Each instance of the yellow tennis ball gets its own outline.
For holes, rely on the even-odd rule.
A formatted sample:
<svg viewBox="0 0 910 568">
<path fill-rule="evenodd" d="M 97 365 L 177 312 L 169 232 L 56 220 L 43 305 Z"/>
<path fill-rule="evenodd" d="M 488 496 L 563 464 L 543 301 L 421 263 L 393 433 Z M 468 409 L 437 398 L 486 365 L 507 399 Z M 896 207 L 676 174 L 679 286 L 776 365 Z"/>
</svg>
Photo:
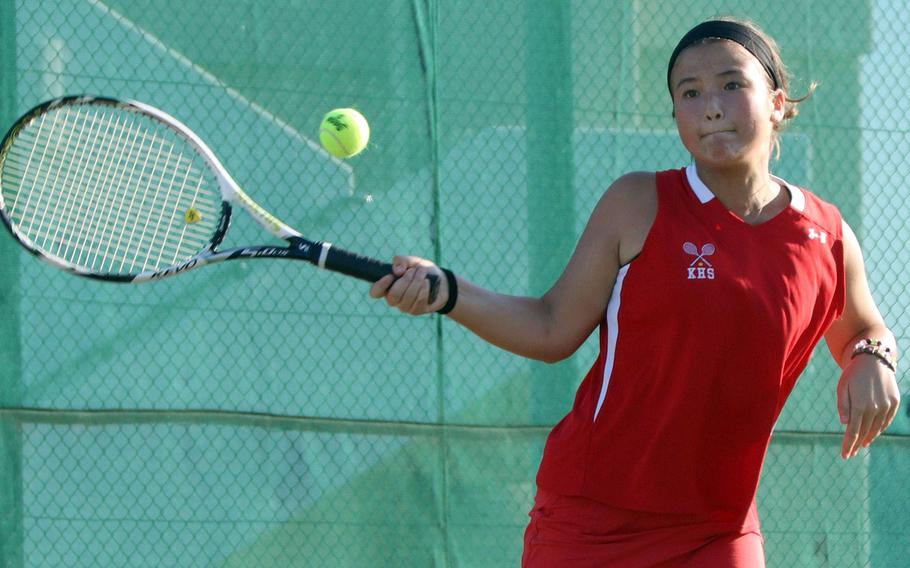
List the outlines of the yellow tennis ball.
<svg viewBox="0 0 910 568">
<path fill-rule="evenodd" d="M 324 117 L 320 126 L 320 140 L 324 148 L 332 155 L 341 158 L 351 157 L 361 152 L 366 146 L 369 140 L 370 132 L 369 125 L 362 114 L 351 108 L 338 108 L 327 113 Z"/>
</svg>

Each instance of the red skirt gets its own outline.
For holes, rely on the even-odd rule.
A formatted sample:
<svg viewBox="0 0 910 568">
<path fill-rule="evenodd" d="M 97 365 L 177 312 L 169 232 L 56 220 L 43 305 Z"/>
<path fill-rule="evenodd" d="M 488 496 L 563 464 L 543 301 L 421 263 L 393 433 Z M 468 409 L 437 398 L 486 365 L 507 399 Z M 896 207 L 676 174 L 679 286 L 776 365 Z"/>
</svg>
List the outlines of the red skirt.
<svg viewBox="0 0 910 568">
<path fill-rule="evenodd" d="M 754 500 L 744 519 L 724 518 L 718 515 L 685 515 L 632 511 L 615 508 L 586 498 L 559 495 L 538 491 L 534 507 L 529 514 L 531 520 L 525 532 L 522 568 L 606 567 L 637 568 L 680 567 L 717 568 L 764 568 L 763 538 Z"/>
</svg>

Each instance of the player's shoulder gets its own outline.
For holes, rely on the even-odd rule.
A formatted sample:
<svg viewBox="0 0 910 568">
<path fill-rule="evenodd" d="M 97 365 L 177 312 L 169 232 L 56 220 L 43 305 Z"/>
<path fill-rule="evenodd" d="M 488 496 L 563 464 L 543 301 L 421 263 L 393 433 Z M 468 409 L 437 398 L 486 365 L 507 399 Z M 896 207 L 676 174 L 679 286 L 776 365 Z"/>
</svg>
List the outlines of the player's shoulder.
<svg viewBox="0 0 910 568">
<path fill-rule="evenodd" d="M 620 263 L 624 264 L 639 253 L 657 215 L 658 208 L 657 185 L 657 172 L 636 171 L 625 174 L 615 180 L 605 192 L 595 212 L 598 221 L 608 229 L 619 246 Z"/>
<path fill-rule="evenodd" d="M 615 180 L 605 191 L 603 199 L 616 204 L 627 213 L 635 210 L 648 209 L 656 209 L 657 203 L 657 172 L 636 171 L 624 174 Z"/>
<path fill-rule="evenodd" d="M 649 190 L 654 191 L 656 187 L 657 172 L 649 171 L 635 171 L 625 173 L 616 179 L 611 185 L 608 191 L 635 192 L 646 192 Z"/>
<path fill-rule="evenodd" d="M 841 235 L 844 222 L 840 211 L 837 206 L 821 197 L 809 189 L 788 182 L 791 190 L 796 189 L 792 199 L 797 204 L 797 208 L 801 210 L 803 216 L 830 234 Z"/>
</svg>

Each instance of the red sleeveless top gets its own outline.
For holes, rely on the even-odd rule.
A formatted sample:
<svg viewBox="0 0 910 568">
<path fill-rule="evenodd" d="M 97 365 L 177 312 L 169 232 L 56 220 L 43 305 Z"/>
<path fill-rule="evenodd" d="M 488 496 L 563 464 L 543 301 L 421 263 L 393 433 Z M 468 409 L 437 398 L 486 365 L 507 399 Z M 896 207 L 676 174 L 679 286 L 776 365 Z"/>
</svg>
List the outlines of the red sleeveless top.
<svg viewBox="0 0 910 568">
<path fill-rule="evenodd" d="M 657 172 L 658 212 L 639 257 L 620 268 L 600 330 L 600 354 L 578 390 L 572 410 L 550 433 L 536 482 L 548 492 L 584 496 L 619 508 L 672 513 L 704 513 L 726 511 L 744 514 L 754 497 L 772 429 L 786 400 L 825 330 L 844 311 L 845 291 L 841 216 L 836 208 L 803 189 L 784 183 L 791 194 L 791 206 L 761 225 L 749 225 L 726 208 L 699 179 L 693 165 L 685 169 Z"/>
</svg>

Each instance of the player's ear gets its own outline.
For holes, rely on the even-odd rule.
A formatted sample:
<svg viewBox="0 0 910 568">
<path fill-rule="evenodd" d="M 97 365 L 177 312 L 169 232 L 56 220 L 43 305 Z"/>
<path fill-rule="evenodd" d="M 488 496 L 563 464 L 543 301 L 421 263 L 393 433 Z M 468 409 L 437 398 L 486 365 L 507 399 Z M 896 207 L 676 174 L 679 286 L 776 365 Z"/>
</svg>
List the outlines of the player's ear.
<svg viewBox="0 0 910 568">
<path fill-rule="evenodd" d="M 769 93 L 769 102 L 771 109 L 771 119 L 774 124 L 779 124 L 783 121 L 786 111 L 786 95 L 782 89 L 777 89 Z"/>
</svg>

